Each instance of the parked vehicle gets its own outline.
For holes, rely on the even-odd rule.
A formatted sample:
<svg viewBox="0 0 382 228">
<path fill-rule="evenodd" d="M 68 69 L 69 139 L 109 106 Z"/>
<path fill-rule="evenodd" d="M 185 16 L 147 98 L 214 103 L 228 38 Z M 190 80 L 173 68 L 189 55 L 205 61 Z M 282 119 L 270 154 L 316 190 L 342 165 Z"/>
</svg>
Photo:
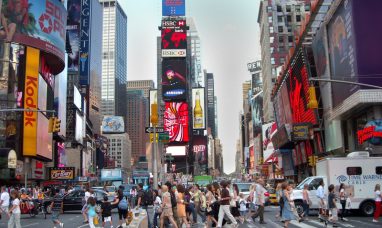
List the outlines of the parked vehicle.
<svg viewBox="0 0 382 228">
<path fill-rule="evenodd" d="M 253 183 L 233 183 L 236 184 L 238 186 L 239 192 L 239 193 L 243 193 L 245 199 L 246 198 L 249 196 L 250 192 L 250 188 Z M 268 191 L 267 190 L 264 194 L 265 198 L 265 205 L 269 205 L 270 204 L 269 197 L 270 196 Z"/>
<path fill-rule="evenodd" d="M 345 184 L 346 195 L 350 197 L 351 203 L 351 209 L 359 209 L 365 216 L 373 216 L 375 208 L 374 197 L 374 187 L 377 183 L 381 183 L 382 177 L 382 157 L 369 157 L 368 152 L 352 152 L 347 157 L 327 158 L 317 162 L 317 176 L 308 177 L 297 186 L 293 193 L 294 195 L 294 201 L 299 213 L 302 213 L 302 191 L 305 184 L 308 184 L 310 192 L 309 197 L 312 202 L 311 209 L 319 209 L 319 202 L 316 194 L 320 181 L 323 181 L 325 185 L 324 189 L 326 197 L 328 194 L 328 186 L 332 184 L 336 187 L 336 193 L 338 193 L 338 188 L 341 183 Z M 341 208 L 338 201 L 338 207 Z"/>
<path fill-rule="evenodd" d="M 269 188 L 268 190 L 267 188 L 269 195 L 269 200 L 270 204 L 274 205 L 278 205 L 278 203 L 276 191 L 274 188 Z"/>
</svg>

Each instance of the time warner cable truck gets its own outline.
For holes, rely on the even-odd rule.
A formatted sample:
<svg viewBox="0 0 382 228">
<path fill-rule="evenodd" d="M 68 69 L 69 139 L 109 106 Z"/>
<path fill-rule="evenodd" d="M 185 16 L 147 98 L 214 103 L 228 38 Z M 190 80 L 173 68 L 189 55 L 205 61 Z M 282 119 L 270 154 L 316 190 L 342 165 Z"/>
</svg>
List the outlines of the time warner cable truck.
<svg viewBox="0 0 382 228">
<path fill-rule="evenodd" d="M 382 184 L 382 157 L 369 157 L 369 153 L 365 151 L 351 152 L 347 157 L 326 158 L 317 162 L 316 166 L 317 176 L 312 176 L 307 178 L 300 183 L 293 192 L 294 201 L 299 213 L 302 213 L 302 192 L 305 184 L 308 184 L 309 188 L 309 197 L 312 202 L 310 209 L 319 209 L 319 200 L 316 195 L 317 189 L 321 180 L 324 181 L 325 201 L 327 204 L 328 186 L 332 184 L 335 186 L 335 192 L 338 198 L 339 196 L 339 192 L 338 190 L 341 183 L 345 183 L 345 191 L 347 196 L 350 197 L 351 203 L 351 209 L 359 209 L 365 216 L 372 216 L 375 210 L 374 193 L 375 184 Z M 337 204 L 337 208 L 342 208 L 338 199 Z"/>
</svg>

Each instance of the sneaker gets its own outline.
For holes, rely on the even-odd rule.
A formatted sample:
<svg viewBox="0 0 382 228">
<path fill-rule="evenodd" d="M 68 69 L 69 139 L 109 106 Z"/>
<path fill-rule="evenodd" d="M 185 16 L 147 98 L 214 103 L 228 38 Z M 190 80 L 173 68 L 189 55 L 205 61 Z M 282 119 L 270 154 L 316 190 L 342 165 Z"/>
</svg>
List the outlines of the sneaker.
<svg viewBox="0 0 382 228">
<path fill-rule="evenodd" d="M 375 223 L 378 223 L 378 220 L 373 219 L 374 224 Z"/>
<path fill-rule="evenodd" d="M 268 224 L 266 222 L 262 221 L 261 220 L 260 224 Z"/>
<path fill-rule="evenodd" d="M 62 223 L 60 223 L 60 227 L 63 228 L 64 226 L 64 224 Z"/>
</svg>

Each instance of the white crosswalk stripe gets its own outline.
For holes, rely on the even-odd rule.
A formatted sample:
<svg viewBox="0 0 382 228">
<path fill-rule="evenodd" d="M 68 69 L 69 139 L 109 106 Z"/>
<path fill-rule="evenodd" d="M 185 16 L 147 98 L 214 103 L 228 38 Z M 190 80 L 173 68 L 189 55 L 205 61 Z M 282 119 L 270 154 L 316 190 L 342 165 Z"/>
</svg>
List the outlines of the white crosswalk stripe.
<svg viewBox="0 0 382 228">
<path fill-rule="evenodd" d="M 317 226 L 313 226 L 306 223 L 301 222 L 300 224 L 298 221 L 293 220 L 292 222 L 291 220 L 291 224 L 300 228 L 314 228 Z"/>
</svg>

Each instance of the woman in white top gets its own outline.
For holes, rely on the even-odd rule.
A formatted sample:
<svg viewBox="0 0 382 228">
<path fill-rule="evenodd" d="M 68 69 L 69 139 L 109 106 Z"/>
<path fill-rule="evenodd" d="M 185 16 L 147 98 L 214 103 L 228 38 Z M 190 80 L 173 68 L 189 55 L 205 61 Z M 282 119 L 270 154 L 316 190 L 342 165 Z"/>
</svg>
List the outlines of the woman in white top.
<svg viewBox="0 0 382 228">
<path fill-rule="evenodd" d="M 21 214 L 20 206 L 20 202 L 19 198 L 18 193 L 16 190 L 12 190 L 11 193 L 12 201 L 12 205 L 10 209 L 9 210 L 8 214 L 10 218 L 8 222 L 8 228 L 12 228 L 16 227 L 17 228 L 21 228 L 20 218 Z"/>
<path fill-rule="evenodd" d="M 158 225 L 157 220 L 160 214 L 161 214 L 161 210 L 160 210 L 162 202 L 162 201 L 159 195 L 158 190 L 154 190 L 153 193 L 154 191 L 154 211 L 153 222 L 153 226 L 154 228 L 158 227 Z"/>
<path fill-rule="evenodd" d="M 381 193 L 380 184 L 376 184 L 374 192 L 375 192 L 375 204 L 376 208 L 374 214 L 373 222 L 378 222 L 379 217 L 381 213 L 381 204 L 382 198 Z"/>
<path fill-rule="evenodd" d="M 341 183 L 339 189 L 339 193 L 340 203 L 342 208 L 340 218 L 343 222 L 344 219 L 344 216 L 346 212 L 346 202 L 347 198 L 345 190 L 345 184 L 343 183 Z"/>
<path fill-rule="evenodd" d="M 250 193 L 247 199 L 247 203 L 249 204 L 249 210 L 246 217 L 246 220 L 249 222 L 253 221 L 251 217 L 255 214 L 256 210 L 256 195 L 257 197 L 256 190 L 256 184 L 252 184 L 250 188 Z"/>
</svg>

